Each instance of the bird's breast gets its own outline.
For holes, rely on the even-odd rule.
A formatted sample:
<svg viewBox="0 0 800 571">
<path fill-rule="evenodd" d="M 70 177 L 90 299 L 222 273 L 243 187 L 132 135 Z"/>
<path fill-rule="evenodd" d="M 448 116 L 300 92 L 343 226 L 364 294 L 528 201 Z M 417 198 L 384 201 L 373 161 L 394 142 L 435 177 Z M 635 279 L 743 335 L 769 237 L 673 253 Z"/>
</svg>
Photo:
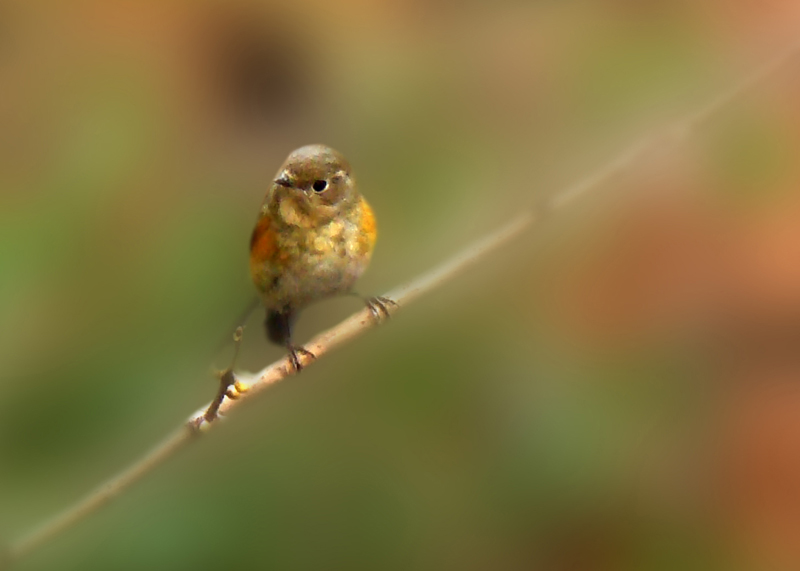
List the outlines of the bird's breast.
<svg viewBox="0 0 800 571">
<path fill-rule="evenodd" d="M 364 201 L 348 212 L 324 224 L 308 227 L 284 224 L 268 215 L 259 220 L 251 241 L 251 275 L 268 307 L 294 306 L 299 307 L 315 300 L 349 291 L 356 280 L 366 268 L 370 259 L 376 236 L 374 215 Z"/>
</svg>

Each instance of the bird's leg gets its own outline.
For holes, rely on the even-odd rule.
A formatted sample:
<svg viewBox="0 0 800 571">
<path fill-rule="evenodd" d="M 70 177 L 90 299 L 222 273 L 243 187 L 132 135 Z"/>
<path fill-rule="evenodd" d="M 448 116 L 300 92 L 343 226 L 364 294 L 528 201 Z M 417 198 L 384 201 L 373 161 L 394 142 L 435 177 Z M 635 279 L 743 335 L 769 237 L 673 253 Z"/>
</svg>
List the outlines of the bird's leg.
<svg viewBox="0 0 800 571">
<path fill-rule="evenodd" d="M 234 373 L 234 369 L 239 352 L 243 335 L 243 326 L 239 326 L 234 333 L 234 354 L 230 366 L 224 370 L 218 373 L 220 383 L 218 391 L 216 396 L 207 409 L 202 418 L 207 422 L 213 422 L 218 416 L 219 408 L 226 397 L 233 399 L 237 398 L 243 393 L 247 391 L 247 386 L 239 382 L 236 378 Z"/>
<path fill-rule="evenodd" d="M 385 319 L 391 318 L 390 307 L 394 308 L 398 306 L 397 302 L 387 297 L 379 296 L 363 296 L 356 292 L 350 292 L 349 295 L 355 296 L 362 300 L 373 316 L 378 323 L 382 322 Z"/>
<path fill-rule="evenodd" d="M 303 347 L 295 345 L 292 341 L 291 329 L 297 313 L 287 308 L 282 311 L 268 311 L 265 323 L 268 338 L 273 342 L 284 346 L 287 350 L 289 354 L 289 358 L 296 372 L 301 372 L 303 365 L 298 356 L 303 355 L 312 359 L 317 358 L 314 354 Z"/>
</svg>

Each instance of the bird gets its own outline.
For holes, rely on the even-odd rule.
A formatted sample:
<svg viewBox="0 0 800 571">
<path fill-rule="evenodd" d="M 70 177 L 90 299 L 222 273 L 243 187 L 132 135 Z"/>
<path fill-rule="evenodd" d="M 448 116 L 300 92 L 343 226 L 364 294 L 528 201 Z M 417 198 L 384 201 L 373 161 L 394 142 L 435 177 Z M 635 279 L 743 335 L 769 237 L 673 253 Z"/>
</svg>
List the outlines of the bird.
<svg viewBox="0 0 800 571">
<path fill-rule="evenodd" d="M 374 212 L 359 190 L 349 162 L 341 153 L 326 145 L 314 144 L 301 147 L 291 152 L 279 169 L 266 194 L 250 242 L 250 274 L 266 313 L 264 325 L 269 341 L 286 348 L 295 371 L 302 370 L 299 354 L 314 358 L 314 354 L 293 342 L 293 328 L 301 310 L 313 302 L 341 295 L 357 295 L 353 290 L 355 283 L 369 265 L 377 239 L 377 227 Z M 362 298 L 376 319 L 389 316 L 388 306 L 397 304 L 390 299 L 383 297 Z"/>
</svg>

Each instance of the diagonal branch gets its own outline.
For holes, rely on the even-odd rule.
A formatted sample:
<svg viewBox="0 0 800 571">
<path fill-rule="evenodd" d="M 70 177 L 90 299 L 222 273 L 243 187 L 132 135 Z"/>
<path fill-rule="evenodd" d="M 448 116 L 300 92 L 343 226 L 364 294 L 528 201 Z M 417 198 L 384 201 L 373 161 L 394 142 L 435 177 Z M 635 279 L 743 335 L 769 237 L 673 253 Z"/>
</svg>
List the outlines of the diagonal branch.
<svg viewBox="0 0 800 571">
<path fill-rule="evenodd" d="M 395 303 L 387 305 L 387 311 L 391 313 L 453 278 L 462 271 L 486 257 L 489 253 L 510 241 L 529 227 L 535 219 L 532 213 L 524 212 L 498 230 L 473 244 L 446 262 L 407 284 L 384 295 Z M 378 325 L 378 321 L 368 308 L 364 308 L 330 329 L 320 334 L 304 345 L 315 357 L 299 353 L 298 358 L 304 367 L 309 365 L 324 355 Z M 219 413 L 224 416 L 271 385 L 289 376 L 296 374 L 290 358 L 285 357 L 252 376 L 236 374 L 238 394 L 236 399 L 226 398 L 219 408 Z M 203 431 L 213 426 L 204 418 L 205 408 L 189 422 Z"/>
<path fill-rule="evenodd" d="M 800 44 L 792 44 L 731 88 L 717 96 L 696 112 L 637 142 L 589 175 L 550 197 L 539 211 L 533 210 L 520 214 L 495 232 L 476 242 L 429 272 L 385 295 L 397 303 L 390 308 L 392 313 L 450 280 L 469 267 L 484 260 L 489 254 L 518 236 L 551 212 L 566 207 L 585 194 L 603 188 L 657 151 L 672 148 L 695 134 L 714 116 L 734 103 L 749 91 L 789 65 L 800 54 Z M 146 455 L 75 504 L 11 544 L 5 553 L 5 561 L 11 564 L 29 555 L 90 515 L 122 493 L 216 424 L 205 419 L 205 406 L 179 429 Z M 228 415 L 239 406 L 253 399 L 271 385 L 293 375 L 295 370 L 288 358 L 283 358 L 252 376 L 236 375 L 235 398 L 223 398 L 219 407 L 220 415 Z M 378 324 L 368 309 L 364 309 L 317 336 L 305 345 L 317 358 L 299 355 L 304 366 L 362 334 Z"/>
</svg>

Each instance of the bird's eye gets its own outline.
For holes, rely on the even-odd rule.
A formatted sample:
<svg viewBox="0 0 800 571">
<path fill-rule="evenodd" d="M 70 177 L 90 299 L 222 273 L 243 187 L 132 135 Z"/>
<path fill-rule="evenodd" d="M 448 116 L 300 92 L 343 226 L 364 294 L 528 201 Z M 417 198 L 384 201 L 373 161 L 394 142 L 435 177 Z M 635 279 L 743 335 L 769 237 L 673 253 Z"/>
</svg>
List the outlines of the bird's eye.
<svg viewBox="0 0 800 571">
<path fill-rule="evenodd" d="M 328 186 L 328 184 L 326 180 L 316 180 L 312 185 L 312 187 L 315 192 L 320 193 L 326 190 Z"/>
</svg>

